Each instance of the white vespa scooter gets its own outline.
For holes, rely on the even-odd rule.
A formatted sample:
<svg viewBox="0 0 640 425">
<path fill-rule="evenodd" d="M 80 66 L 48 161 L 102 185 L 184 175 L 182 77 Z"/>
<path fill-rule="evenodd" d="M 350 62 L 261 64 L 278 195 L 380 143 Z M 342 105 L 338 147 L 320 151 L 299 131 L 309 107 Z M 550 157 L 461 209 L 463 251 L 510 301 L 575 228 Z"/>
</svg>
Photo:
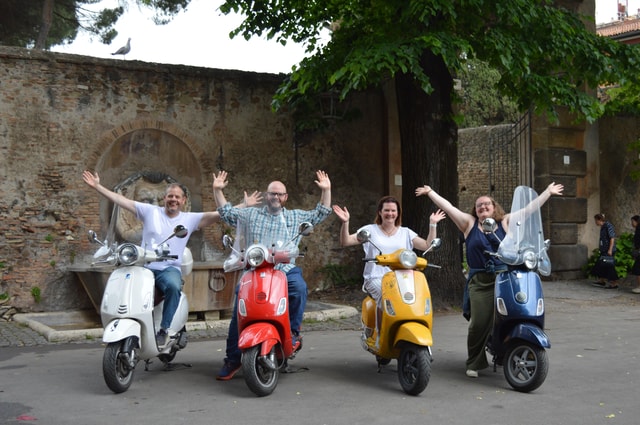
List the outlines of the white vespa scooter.
<svg viewBox="0 0 640 425">
<path fill-rule="evenodd" d="M 109 277 L 101 303 L 101 318 L 104 329 L 103 342 L 107 343 L 103 357 L 103 373 L 106 384 L 114 393 L 122 393 L 131 386 L 137 361 L 144 360 L 146 371 L 151 360 L 157 356 L 165 365 L 172 361 L 178 351 L 186 347 L 187 343 L 186 323 L 188 318 L 188 302 L 186 296 L 182 291 L 177 310 L 173 318 L 169 331 L 170 338 L 166 346 L 158 347 L 155 338 L 156 332 L 160 327 L 164 298 L 160 292 L 156 291 L 154 273 L 143 265 L 148 263 L 179 258 L 174 254 L 170 254 L 167 241 L 173 237 L 184 238 L 188 232 L 184 226 L 178 225 L 173 233 L 153 250 L 149 250 L 131 243 L 114 244 L 110 246 L 106 242 L 100 242 L 93 231 L 88 232 L 90 241 L 98 243 L 103 246 L 94 255 L 94 264 L 110 264 L 116 267 Z M 188 247 L 183 254 L 182 275 L 186 276 L 192 271 L 193 259 Z"/>
</svg>

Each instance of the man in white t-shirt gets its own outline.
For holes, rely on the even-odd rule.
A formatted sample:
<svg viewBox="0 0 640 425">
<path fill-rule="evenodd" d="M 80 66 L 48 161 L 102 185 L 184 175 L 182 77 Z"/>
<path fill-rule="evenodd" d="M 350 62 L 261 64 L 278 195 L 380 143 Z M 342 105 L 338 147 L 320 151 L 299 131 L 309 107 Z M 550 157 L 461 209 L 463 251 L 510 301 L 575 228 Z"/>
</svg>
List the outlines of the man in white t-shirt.
<svg viewBox="0 0 640 425">
<path fill-rule="evenodd" d="M 150 263 L 145 266 L 154 273 L 156 287 L 163 293 L 165 298 L 160 328 L 155 336 L 158 347 L 165 346 L 168 341 L 170 325 L 179 303 L 182 283 L 181 266 L 183 253 L 190 237 L 193 232 L 220 220 L 218 211 L 194 213 L 181 211 L 187 200 L 185 187 L 177 183 L 168 184 L 164 197 L 164 205 L 160 206 L 139 202 L 112 191 L 101 185 L 99 176 L 88 171 L 83 171 L 83 179 L 87 184 L 109 200 L 120 207 L 133 213 L 143 224 L 142 239 L 141 246 L 154 249 L 172 233 L 177 225 L 182 225 L 189 231 L 186 238 L 174 238 L 169 241 L 171 253 L 179 256 L 176 260 Z M 254 203 L 259 201 L 260 196 L 255 192 L 248 198 L 245 192 L 245 203 Z"/>
</svg>

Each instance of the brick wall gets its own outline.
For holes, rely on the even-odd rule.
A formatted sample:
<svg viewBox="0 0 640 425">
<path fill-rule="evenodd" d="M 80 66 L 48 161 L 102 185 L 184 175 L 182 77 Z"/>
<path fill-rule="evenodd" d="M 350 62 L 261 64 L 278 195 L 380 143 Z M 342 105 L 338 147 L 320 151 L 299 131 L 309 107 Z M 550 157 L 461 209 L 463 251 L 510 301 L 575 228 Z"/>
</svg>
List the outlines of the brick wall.
<svg viewBox="0 0 640 425">
<path fill-rule="evenodd" d="M 192 211 L 212 210 L 215 206 L 211 192 L 212 173 L 223 168 L 229 172 L 228 200 L 241 201 L 243 190 L 265 190 L 269 181 L 283 180 L 290 194 L 287 207 L 310 209 L 319 201 L 320 192 L 314 182 L 316 169 L 325 169 L 332 179 L 334 201 L 349 205 L 365 205 L 368 199 L 377 200 L 384 189 L 383 177 L 371 170 L 382 169 L 383 110 L 380 92 L 358 94 L 352 105 L 360 110 L 360 120 L 335 123 L 325 130 L 311 135 L 304 146 L 295 146 L 292 119 L 287 112 L 273 113 L 269 104 L 284 75 L 278 75 L 93 58 L 0 46 L 0 176 L 0 293 L 9 293 L 14 306 L 24 311 L 46 311 L 92 307 L 77 278 L 67 268 L 84 260 L 97 249 L 88 243 L 87 232 L 91 228 L 104 235 L 111 207 L 82 181 L 81 174 L 84 169 L 98 170 L 105 186 L 112 187 L 134 172 L 149 170 L 166 172 L 186 184 L 192 193 Z M 336 249 L 339 223 L 332 217 L 316 229 L 315 237 L 304 240 L 310 251 L 304 262 L 304 272 L 311 288 L 323 283 L 318 267 L 353 253 Z M 222 224 L 204 230 L 199 238 L 214 249 L 221 249 Z M 368 222 L 373 214 L 369 210 L 352 212 L 354 219 Z M 33 292 L 39 289 L 41 299 L 36 303 Z"/>
</svg>

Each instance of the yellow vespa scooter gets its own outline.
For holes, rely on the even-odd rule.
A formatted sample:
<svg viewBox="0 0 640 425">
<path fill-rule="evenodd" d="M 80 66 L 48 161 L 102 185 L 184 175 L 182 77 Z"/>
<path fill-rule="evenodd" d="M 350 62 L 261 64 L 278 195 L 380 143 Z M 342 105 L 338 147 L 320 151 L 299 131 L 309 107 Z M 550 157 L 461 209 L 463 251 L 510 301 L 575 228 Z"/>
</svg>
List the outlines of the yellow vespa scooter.
<svg viewBox="0 0 640 425">
<path fill-rule="evenodd" d="M 382 300 L 379 312 L 373 297 L 367 296 L 362 303 L 362 319 L 363 327 L 362 342 L 363 348 L 376 356 L 379 370 L 393 359 L 397 359 L 397 368 L 399 381 L 402 388 L 408 395 L 419 395 L 427 386 L 430 378 L 432 357 L 431 348 L 433 343 L 432 332 L 432 324 L 433 314 L 429 287 L 422 271 L 425 267 L 440 267 L 428 264 L 426 259 L 419 257 L 411 250 L 400 249 L 390 254 L 380 254 L 373 258 L 365 258 L 364 261 L 371 261 L 391 269 L 382 277 Z M 357 232 L 358 241 L 371 243 L 370 234 L 365 228 Z M 441 247 L 441 240 L 437 237 L 423 254 Z M 376 315 L 378 315 L 380 335 L 376 333 Z"/>
</svg>

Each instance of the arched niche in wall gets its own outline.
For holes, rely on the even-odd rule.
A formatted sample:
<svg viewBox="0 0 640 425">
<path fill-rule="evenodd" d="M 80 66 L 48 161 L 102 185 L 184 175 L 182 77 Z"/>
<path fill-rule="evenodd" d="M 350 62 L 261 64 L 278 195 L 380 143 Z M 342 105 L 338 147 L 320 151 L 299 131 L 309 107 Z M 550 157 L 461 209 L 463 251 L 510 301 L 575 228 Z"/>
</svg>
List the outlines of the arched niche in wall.
<svg viewBox="0 0 640 425">
<path fill-rule="evenodd" d="M 90 163 L 95 164 L 94 169 L 100 174 L 101 182 L 104 186 L 113 189 L 132 175 L 143 173 L 164 173 L 187 187 L 190 193 L 190 206 L 192 211 L 202 211 L 202 169 L 208 167 L 202 162 L 205 157 L 191 135 L 170 123 L 157 120 L 133 120 L 104 133 L 94 149 Z M 112 207 L 109 202 L 102 202 L 100 212 L 101 227 L 106 232 L 110 226 Z M 198 238 L 191 242 L 201 243 Z"/>
</svg>

